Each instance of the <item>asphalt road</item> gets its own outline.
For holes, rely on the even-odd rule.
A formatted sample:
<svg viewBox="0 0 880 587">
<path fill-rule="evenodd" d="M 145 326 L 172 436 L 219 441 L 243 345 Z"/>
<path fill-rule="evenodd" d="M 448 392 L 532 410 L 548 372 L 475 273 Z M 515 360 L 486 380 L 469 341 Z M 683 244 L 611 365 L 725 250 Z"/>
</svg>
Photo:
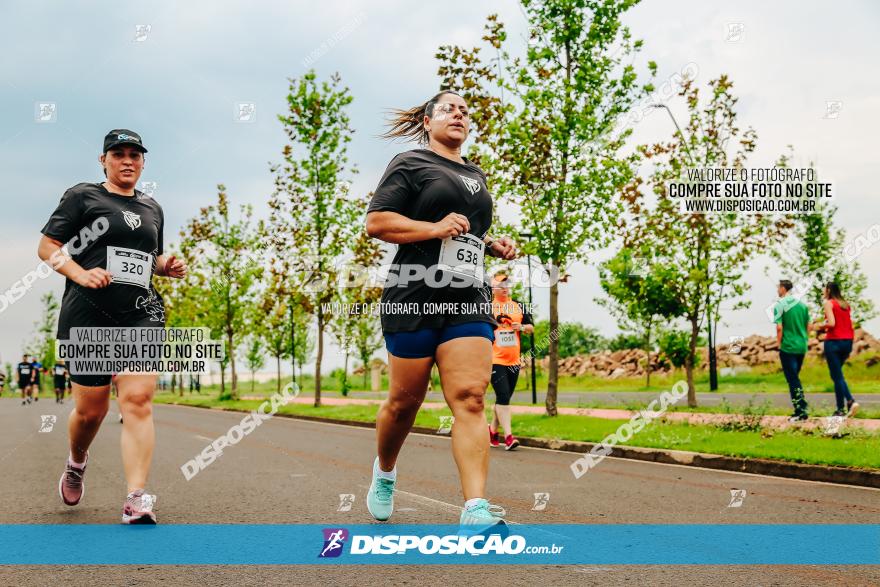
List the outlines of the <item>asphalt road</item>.
<svg viewBox="0 0 880 587">
<path fill-rule="evenodd" d="M 157 444 L 149 492 L 157 494 L 159 523 L 273 523 L 358 524 L 371 522 L 363 502 L 374 453 L 373 430 L 278 418 L 268 421 L 187 483 L 179 467 L 241 419 L 242 414 L 172 406 L 156 406 Z M 575 454 L 522 448 L 516 452 L 492 451 L 489 498 L 507 508 L 510 521 L 525 523 L 838 523 L 877 523 L 880 519 L 880 491 L 868 489 L 609 458 L 577 481 L 568 469 Z M 0 567 L 0 585 L 361 585 L 365 584 L 412 585 L 720 585 L 880 585 L 880 566 L 429 566 L 138 566 L 65 566 Z M 0 523 L 118 523 L 125 491 L 119 448 L 119 425 L 114 406 L 92 448 L 84 502 L 73 509 L 62 505 L 57 494 L 57 483 L 66 454 L 65 418 L 71 407 L 43 401 L 25 408 L 14 400 L 0 400 L 0 459 L 4 468 L 0 484 Z M 401 454 L 395 523 L 457 523 L 461 497 L 448 438 L 413 434 Z M 749 491 L 741 507 L 729 508 L 731 488 Z M 41 414 L 59 416 L 53 432 L 40 433 Z M 356 494 L 353 510 L 338 512 L 339 494 Z M 551 494 L 545 511 L 532 511 L 536 491 Z"/>
</svg>

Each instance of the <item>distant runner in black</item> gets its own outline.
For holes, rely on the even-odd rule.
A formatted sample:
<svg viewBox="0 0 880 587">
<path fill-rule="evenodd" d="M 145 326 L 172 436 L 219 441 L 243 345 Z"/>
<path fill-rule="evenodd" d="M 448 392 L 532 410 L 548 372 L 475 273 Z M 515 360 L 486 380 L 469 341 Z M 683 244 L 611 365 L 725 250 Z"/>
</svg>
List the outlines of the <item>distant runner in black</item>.
<svg viewBox="0 0 880 587">
<path fill-rule="evenodd" d="M 33 367 L 28 355 L 24 354 L 22 360 L 16 367 L 17 385 L 21 393 L 22 405 L 30 404 L 32 400 L 31 396 L 33 379 Z"/>
<path fill-rule="evenodd" d="M 32 356 L 31 361 L 32 371 L 33 375 L 31 387 L 34 402 L 38 402 L 41 389 L 41 373 L 42 365 Z"/>
<path fill-rule="evenodd" d="M 107 179 L 102 182 L 78 184 L 66 191 L 42 231 L 38 255 L 67 278 L 59 317 L 58 340 L 69 340 L 71 328 L 165 327 L 164 305 L 152 282 L 153 275 L 181 278 L 186 274 L 186 263 L 163 252 L 164 213 L 158 201 L 136 189 L 144 164 L 146 150 L 139 135 L 131 130 L 115 129 L 106 135 L 100 161 Z M 123 505 L 122 523 L 155 523 L 154 496 L 145 492 L 155 440 L 152 412 L 152 399 L 156 388 L 157 374 L 122 373 L 117 376 L 119 409 L 124 416 L 121 444 L 128 494 Z M 58 487 L 62 502 L 72 506 L 78 504 L 84 493 L 83 478 L 88 459 L 88 450 L 108 410 L 111 375 L 79 375 L 73 361 L 68 361 L 75 407 L 69 418 L 70 453 Z M 61 247 L 67 243 L 77 243 L 76 251 L 64 252 Z M 89 230 L 94 238 L 86 246 L 86 235 Z M 65 262 L 57 263 L 58 254 L 64 255 Z"/>
<path fill-rule="evenodd" d="M 55 363 L 53 370 L 53 384 L 56 401 L 56 403 L 63 403 L 63 401 L 65 390 L 68 386 L 68 372 L 64 360 L 60 360 Z"/>
</svg>

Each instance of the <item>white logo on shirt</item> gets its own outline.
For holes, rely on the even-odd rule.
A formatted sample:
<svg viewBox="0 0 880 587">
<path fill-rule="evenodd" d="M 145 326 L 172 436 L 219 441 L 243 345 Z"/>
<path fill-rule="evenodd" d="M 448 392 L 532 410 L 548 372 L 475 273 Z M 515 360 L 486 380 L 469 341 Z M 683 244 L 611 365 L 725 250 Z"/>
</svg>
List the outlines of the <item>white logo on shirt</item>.
<svg viewBox="0 0 880 587">
<path fill-rule="evenodd" d="M 482 189 L 480 184 L 477 180 L 461 175 L 459 175 L 468 190 L 472 195 L 476 193 Z"/>
<path fill-rule="evenodd" d="M 133 230 L 141 226 L 141 217 L 137 214 L 130 211 L 123 211 L 122 213 L 125 221 L 128 226 Z"/>
</svg>

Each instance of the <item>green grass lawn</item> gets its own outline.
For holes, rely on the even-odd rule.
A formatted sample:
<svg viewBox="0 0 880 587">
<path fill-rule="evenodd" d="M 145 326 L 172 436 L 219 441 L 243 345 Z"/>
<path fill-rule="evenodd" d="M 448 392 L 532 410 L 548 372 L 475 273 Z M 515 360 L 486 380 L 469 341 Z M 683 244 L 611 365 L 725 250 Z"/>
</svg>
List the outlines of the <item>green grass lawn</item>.
<svg viewBox="0 0 880 587">
<path fill-rule="evenodd" d="M 747 431 L 734 431 L 706 425 L 694 425 L 656 421 L 647 426 L 627 444 L 634 446 L 674 449 L 742 457 L 775 459 L 803 463 L 880 469 L 880 435 L 855 430 L 841 438 L 824 437 L 819 433 L 798 430 L 781 432 L 765 430 Z M 515 418 L 516 435 L 523 437 L 598 442 L 617 429 L 626 420 L 611 420 L 579 416 L 560 416 L 553 418 L 542 415 L 520 415 Z M 281 407 L 281 413 L 371 422 L 375 421 L 377 406 L 371 405 L 324 406 L 317 408 L 310 405 L 297 404 Z M 255 400 L 222 401 L 207 395 L 179 397 L 166 393 L 157 396 L 156 402 L 217 407 L 238 410 L 253 410 L 261 403 Z M 449 409 L 422 409 L 416 418 L 416 426 L 439 428 L 441 416 L 450 415 Z"/>
<path fill-rule="evenodd" d="M 669 376 L 651 375 L 651 387 L 645 387 L 645 377 L 634 378 L 630 377 L 613 380 L 592 375 L 559 377 L 559 391 L 661 391 L 670 389 L 675 382 L 686 377 L 682 370 Z M 732 376 L 719 376 L 719 392 L 734 393 L 789 393 L 779 363 L 753 367 L 751 372 Z M 867 367 L 866 360 L 880 353 L 866 353 L 850 358 L 844 371 L 851 393 L 880 393 L 880 364 Z M 834 393 L 826 362 L 818 358 L 806 358 L 800 377 L 806 393 Z M 695 374 L 695 384 L 698 392 L 710 392 L 708 370 L 699 369 Z M 546 389 L 547 385 L 546 375 L 539 371 L 536 377 L 537 390 Z M 530 389 L 526 374 L 524 371 L 517 386 L 518 391 Z"/>
<path fill-rule="evenodd" d="M 642 391 L 659 392 L 669 390 L 675 382 L 686 377 L 681 370 L 669 376 L 653 375 L 650 387 L 646 387 L 644 377 L 625 377 L 613 380 L 592 375 L 576 376 L 563 376 L 559 378 L 559 390 L 567 392 L 616 391 Z M 749 372 L 733 376 L 719 376 L 719 392 L 732 393 L 775 393 L 788 394 L 787 385 L 778 363 L 755 367 Z M 849 360 L 844 372 L 853 394 L 880 393 L 880 364 L 868 367 L 865 361 L 878 353 L 864 353 Z M 833 387 L 825 362 L 815 357 L 805 361 L 801 374 L 801 379 L 807 393 L 824 393 L 833 394 Z M 264 395 L 275 391 L 276 381 L 255 383 L 252 392 L 248 372 L 239 372 L 239 395 Z M 339 378 L 332 373 L 322 377 L 322 390 L 329 392 L 339 392 L 341 385 Z M 708 371 L 698 370 L 694 377 L 698 392 L 709 392 Z M 348 381 L 353 392 L 369 390 L 362 376 L 351 375 Z M 298 380 L 305 393 L 312 393 L 314 389 L 314 377 L 308 374 Z M 526 391 L 530 389 L 529 372 L 523 371 L 519 379 L 517 391 Z M 537 390 L 544 391 L 547 387 L 546 374 L 539 371 L 536 378 Z M 217 393 L 219 385 L 203 386 L 204 393 Z M 434 372 L 434 388 L 439 390 L 440 380 Z M 383 390 L 388 388 L 387 377 L 383 376 Z"/>
</svg>

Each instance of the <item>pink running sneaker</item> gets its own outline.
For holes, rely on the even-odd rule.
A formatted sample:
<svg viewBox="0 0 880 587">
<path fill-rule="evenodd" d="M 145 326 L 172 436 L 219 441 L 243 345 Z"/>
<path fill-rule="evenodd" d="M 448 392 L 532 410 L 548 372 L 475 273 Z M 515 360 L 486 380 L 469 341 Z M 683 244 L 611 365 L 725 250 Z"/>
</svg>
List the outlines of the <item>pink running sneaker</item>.
<svg viewBox="0 0 880 587">
<path fill-rule="evenodd" d="M 68 458 L 64 472 L 59 481 L 59 494 L 63 502 L 69 506 L 74 506 L 78 504 L 84 495 L 84 483 L 83 479 L 88 460 L 88 453 L 86 453 L 86 459 L 81 468 L 74 466 Z"/>
<path fill-rule="evenodd" d="M 505 439 L 505 450 L 515 450 L 520 444 L 518 440 L 512 435 L 508 434 Z"/>
<path fill-rule="evenodd" d="M 500 445 L 499 435 L 497 431 L 493 431 L 490 425 L 489 429 L 490 447 L 499 447 Z"/>
<path fill-rule="evenodd" d="M 122 519 L 122 524 L 157 524 L 155 513 L 152 511 L 156 501 L 156 496 L 144 493 L 144 490 L 140 489 L 128 494 L 123 508 Z"/>
</svg>

